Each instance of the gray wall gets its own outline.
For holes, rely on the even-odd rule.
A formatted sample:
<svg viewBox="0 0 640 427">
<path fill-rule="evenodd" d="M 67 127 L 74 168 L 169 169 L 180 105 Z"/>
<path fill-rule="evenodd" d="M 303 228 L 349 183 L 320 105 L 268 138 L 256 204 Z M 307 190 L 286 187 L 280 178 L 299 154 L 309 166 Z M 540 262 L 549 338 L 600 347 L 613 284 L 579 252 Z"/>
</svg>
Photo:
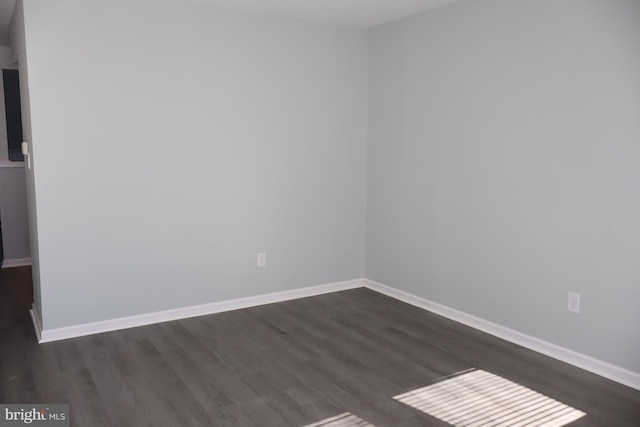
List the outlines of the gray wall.
<svg viewBox="0 0 640 427">
<path fill-rule="evenodd" d="M 36 302 L 47 329 L 357 278 L 363 276 L 640 373 L 639 311 L 640 283 L 640 120 L 640 2 L 615 0 L 464 1 L 367 32 L 261 16 L 217 12 L 201 7 L 149 1 L 96 3 L 77 0 L 24 0 L 26 43 L 21 28 L 21 0 L 11 33 L 20 58 L 26 138 L 32 141 L 34 170 L 27 174 Z M 577 316 L 565 311 L 567 290 L 582 293 L 582 313 Z M 260 251 L 268 252 L 268 267 L 257 270 L 255 256 Z M 367 235 L 365 272 L 365 194 Z"/>
<path fill-rule="evenodd" d="M 5 261 L 12 260 L 22 260 L 30 258 L 30 254 L 25 183 L 25 175 L 23 163 L 13 162 L 8 161 L 5 106 L 4 101 L 4 88 L 0 77 L 0 218 L 2 222 L 2 240 Z M 7 47 L 0 46 L 0 70 L 5 69 L 16 69 L 18 65 L 13 63 L 11 49 Z"/>
<path fill-rule="evenodd" d="M 24 8 L 34 170 L 43 324 L 48 329 L 359 278 L 364 274 L 365 178 L 367 99 L 367 32 L 270 17 L 219 12 L 203 7 L 154 1 L 87 2 L 83 0 L 24 0 Z M 268 267 L 256 269 L 256 253 L 267 251 Z"/>
<path fill-rule="evenodd" d="M 368 171 L 367 277 L 394 287 L 640 373 L 640 189 L 640 2 L 633 0 L 586 1 L 582 0 L 486 0 L 459 2 L 424 14 L 373 29 L 370 41 L 370 101 Z M 567 290 L 582 294 L 581 315 L 566 312 Z"/>
<path fill-rule="evenodd" d="M 10 167 L 0 164 L 0 216 L 2 223 L 2 241 L 5 261 L 16 260 L 28 260 L 30 257 L 30 251 L 28 225 L 28 217 L 26 197 L 26 188 L 24 167 Z"/>
<path fill-rule="evenodd" d="M 10 47 L 6 46 L 0 46 L 0 68 L 7 69 L 17 69 L 17 64 L 14 63 L 13 59 L 13 55 Z"/>
<path fill-rule="evenodd" d="M 28 81 L 29 75 L 26 54 L 24 19 L 24 10 L 22 0 L 17 0 L 10 28 L 10 37 L 12 45 L 12 51 L 18 59 L 18 64 L 20 80 L 20 90 L 23 136 L 24 141 L 32 141 L 31 122 L 30 94 Z M 27 204 L 27 210 L 31 257 L 32 261 L 33 305 L 37 316 L 41 319 L 43 310 L 41 294 L 37 223 L 37 213 L 35 197 L 35 187 L 34 170 L 26 168 L 24 173 Z"/>
</svg>

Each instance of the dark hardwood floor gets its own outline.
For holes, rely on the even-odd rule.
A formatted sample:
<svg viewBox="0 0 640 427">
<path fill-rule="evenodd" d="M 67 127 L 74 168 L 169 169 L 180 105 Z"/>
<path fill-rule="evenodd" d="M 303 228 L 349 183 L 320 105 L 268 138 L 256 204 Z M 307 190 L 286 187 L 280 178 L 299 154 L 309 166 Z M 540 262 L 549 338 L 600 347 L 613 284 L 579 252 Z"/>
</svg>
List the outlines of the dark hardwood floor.
<svg viewBox="0 0 640 427">
<path fill-rule="evenodd" d="M 559 403 L 585 414 L 567 426 L 640 427 L 640 392 L 366 289 L 359 289 L 253 308 L 38 345 L 28 313 L 31 301 L 29 268 L 0 270 L 0 403 L 69 403 L 73 426 L 303 426 L 309 424 L 331 425 L 422 426 L 473 425 L 541 425 L 559 412 Z M 508 413 L 518 405 L 528 408 L 518 416 Z M 487 399 L 490 387 L 501 396 Z M 493 405 L 499 398 L 501 411 L 497 416 Z M 441 406 L 440 412 L 429 408 L 435 403 Z M 478 373 L 485 381 L 471 380 Z M 499 377 L 502 383 L 486 380 Z M 438 414 L 445 422 L 428 413 Z"/>
</svg>

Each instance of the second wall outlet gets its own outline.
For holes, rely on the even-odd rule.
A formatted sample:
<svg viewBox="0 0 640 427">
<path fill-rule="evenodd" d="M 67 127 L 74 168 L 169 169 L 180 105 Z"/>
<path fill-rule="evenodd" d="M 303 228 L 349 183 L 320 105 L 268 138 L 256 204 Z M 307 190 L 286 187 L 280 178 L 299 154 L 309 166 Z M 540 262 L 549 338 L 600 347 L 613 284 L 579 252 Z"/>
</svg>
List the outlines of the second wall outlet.
<svg viewBox="0 0 640 427">
<path fill-rule="evenodd" d="M 266 252 L 262 252 L 257 254 L 257 267 L 265 267 L 266 265 Z"/>
<path fill-rule="evenodd" d="M 567 310 L 574 313 L 579 314 L 580 308 L 580 294 L 575 293 L 571 292 L 568 292 L 568 295 Z"/>
</svg>

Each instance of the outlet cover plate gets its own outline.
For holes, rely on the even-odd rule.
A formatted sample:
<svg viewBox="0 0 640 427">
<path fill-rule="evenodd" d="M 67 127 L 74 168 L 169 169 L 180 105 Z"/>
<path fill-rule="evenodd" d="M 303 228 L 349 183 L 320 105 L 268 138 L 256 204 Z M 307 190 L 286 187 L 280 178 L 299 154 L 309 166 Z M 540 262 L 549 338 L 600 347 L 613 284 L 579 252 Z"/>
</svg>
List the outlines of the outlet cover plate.
<svg viewBox="0 0 640 427">
<path fill-rule="evenodd" d="M 265 267 L 266 265 L 266 252 L 262 252 L 257 254 L 257 267 Z"/>
<path fill-rule="evenodd" d="M 580 308 L 580 294 L 574 293 L 572 292 L 568 292 L 567 309 L 570 312 L 572 312 L 576 314 L 579 314 Z"/>
</svg>

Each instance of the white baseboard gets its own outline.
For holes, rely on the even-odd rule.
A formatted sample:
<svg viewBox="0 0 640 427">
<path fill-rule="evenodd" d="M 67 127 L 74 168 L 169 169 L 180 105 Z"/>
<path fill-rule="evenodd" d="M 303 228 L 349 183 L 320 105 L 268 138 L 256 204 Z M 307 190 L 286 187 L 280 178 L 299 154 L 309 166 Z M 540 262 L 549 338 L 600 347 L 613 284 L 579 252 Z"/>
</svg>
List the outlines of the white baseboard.
<svg viewBox="0 0 640 427">
<path fill-rule="evenodd" d="M 363 279 L 328 284 L 286 291 L 256 296 L 175 309 L 109 320 L 53 329 L 42 329 L 42 323 L 33 309 L 31 313 L 39 343 L 43 343 L 123 329 L 211 314 L 252 307 L 267 304 L 286 301 L 356 288 L 363 287 Z"/>
<path fill-rule="evenodd" d="M 459 311 L 414 295 L 370 280 L 365 279 L 364 284 L 367 288 L 463 324 L 482 331 L 529 349 L 578 367 L 638 390 L 640 390 L 640 374 L 608 363 L 574 351 L 491 322 Z"/>
<path fill-rule="evenodd" d="M 313 296 L 362 287 L 367 288 L 466 325 L 591 372 L 638 390 L 640 390 L 640 374 L 528 335 L 497 324 L 414 295 L 367 279 L 358 279 L 349 281 L 328 284 L 263 295 L 175 309 L 61 328 L 43 330 L 41 320 L 34 306 L 30 312 L 39 344 L 43 343 L 140 326 L 222 312 Z"/>
<path fill-rule="evenodd" d="M 40 318 L 35 306 L 36 305 L 32 305 L 32 309 L 30 310 L 30 314 L 38 342 L 41 342 L 42 328 Z"/>
<path fill-rule="evenodd" d="M 2 263 L 2 267 L 0 268 L 8 268 L 17 267 L 28 266 L 32 265 L 32 259 L 30 258 L 23 258 L 21 259 L 5 259 Z"/>
</svg>

